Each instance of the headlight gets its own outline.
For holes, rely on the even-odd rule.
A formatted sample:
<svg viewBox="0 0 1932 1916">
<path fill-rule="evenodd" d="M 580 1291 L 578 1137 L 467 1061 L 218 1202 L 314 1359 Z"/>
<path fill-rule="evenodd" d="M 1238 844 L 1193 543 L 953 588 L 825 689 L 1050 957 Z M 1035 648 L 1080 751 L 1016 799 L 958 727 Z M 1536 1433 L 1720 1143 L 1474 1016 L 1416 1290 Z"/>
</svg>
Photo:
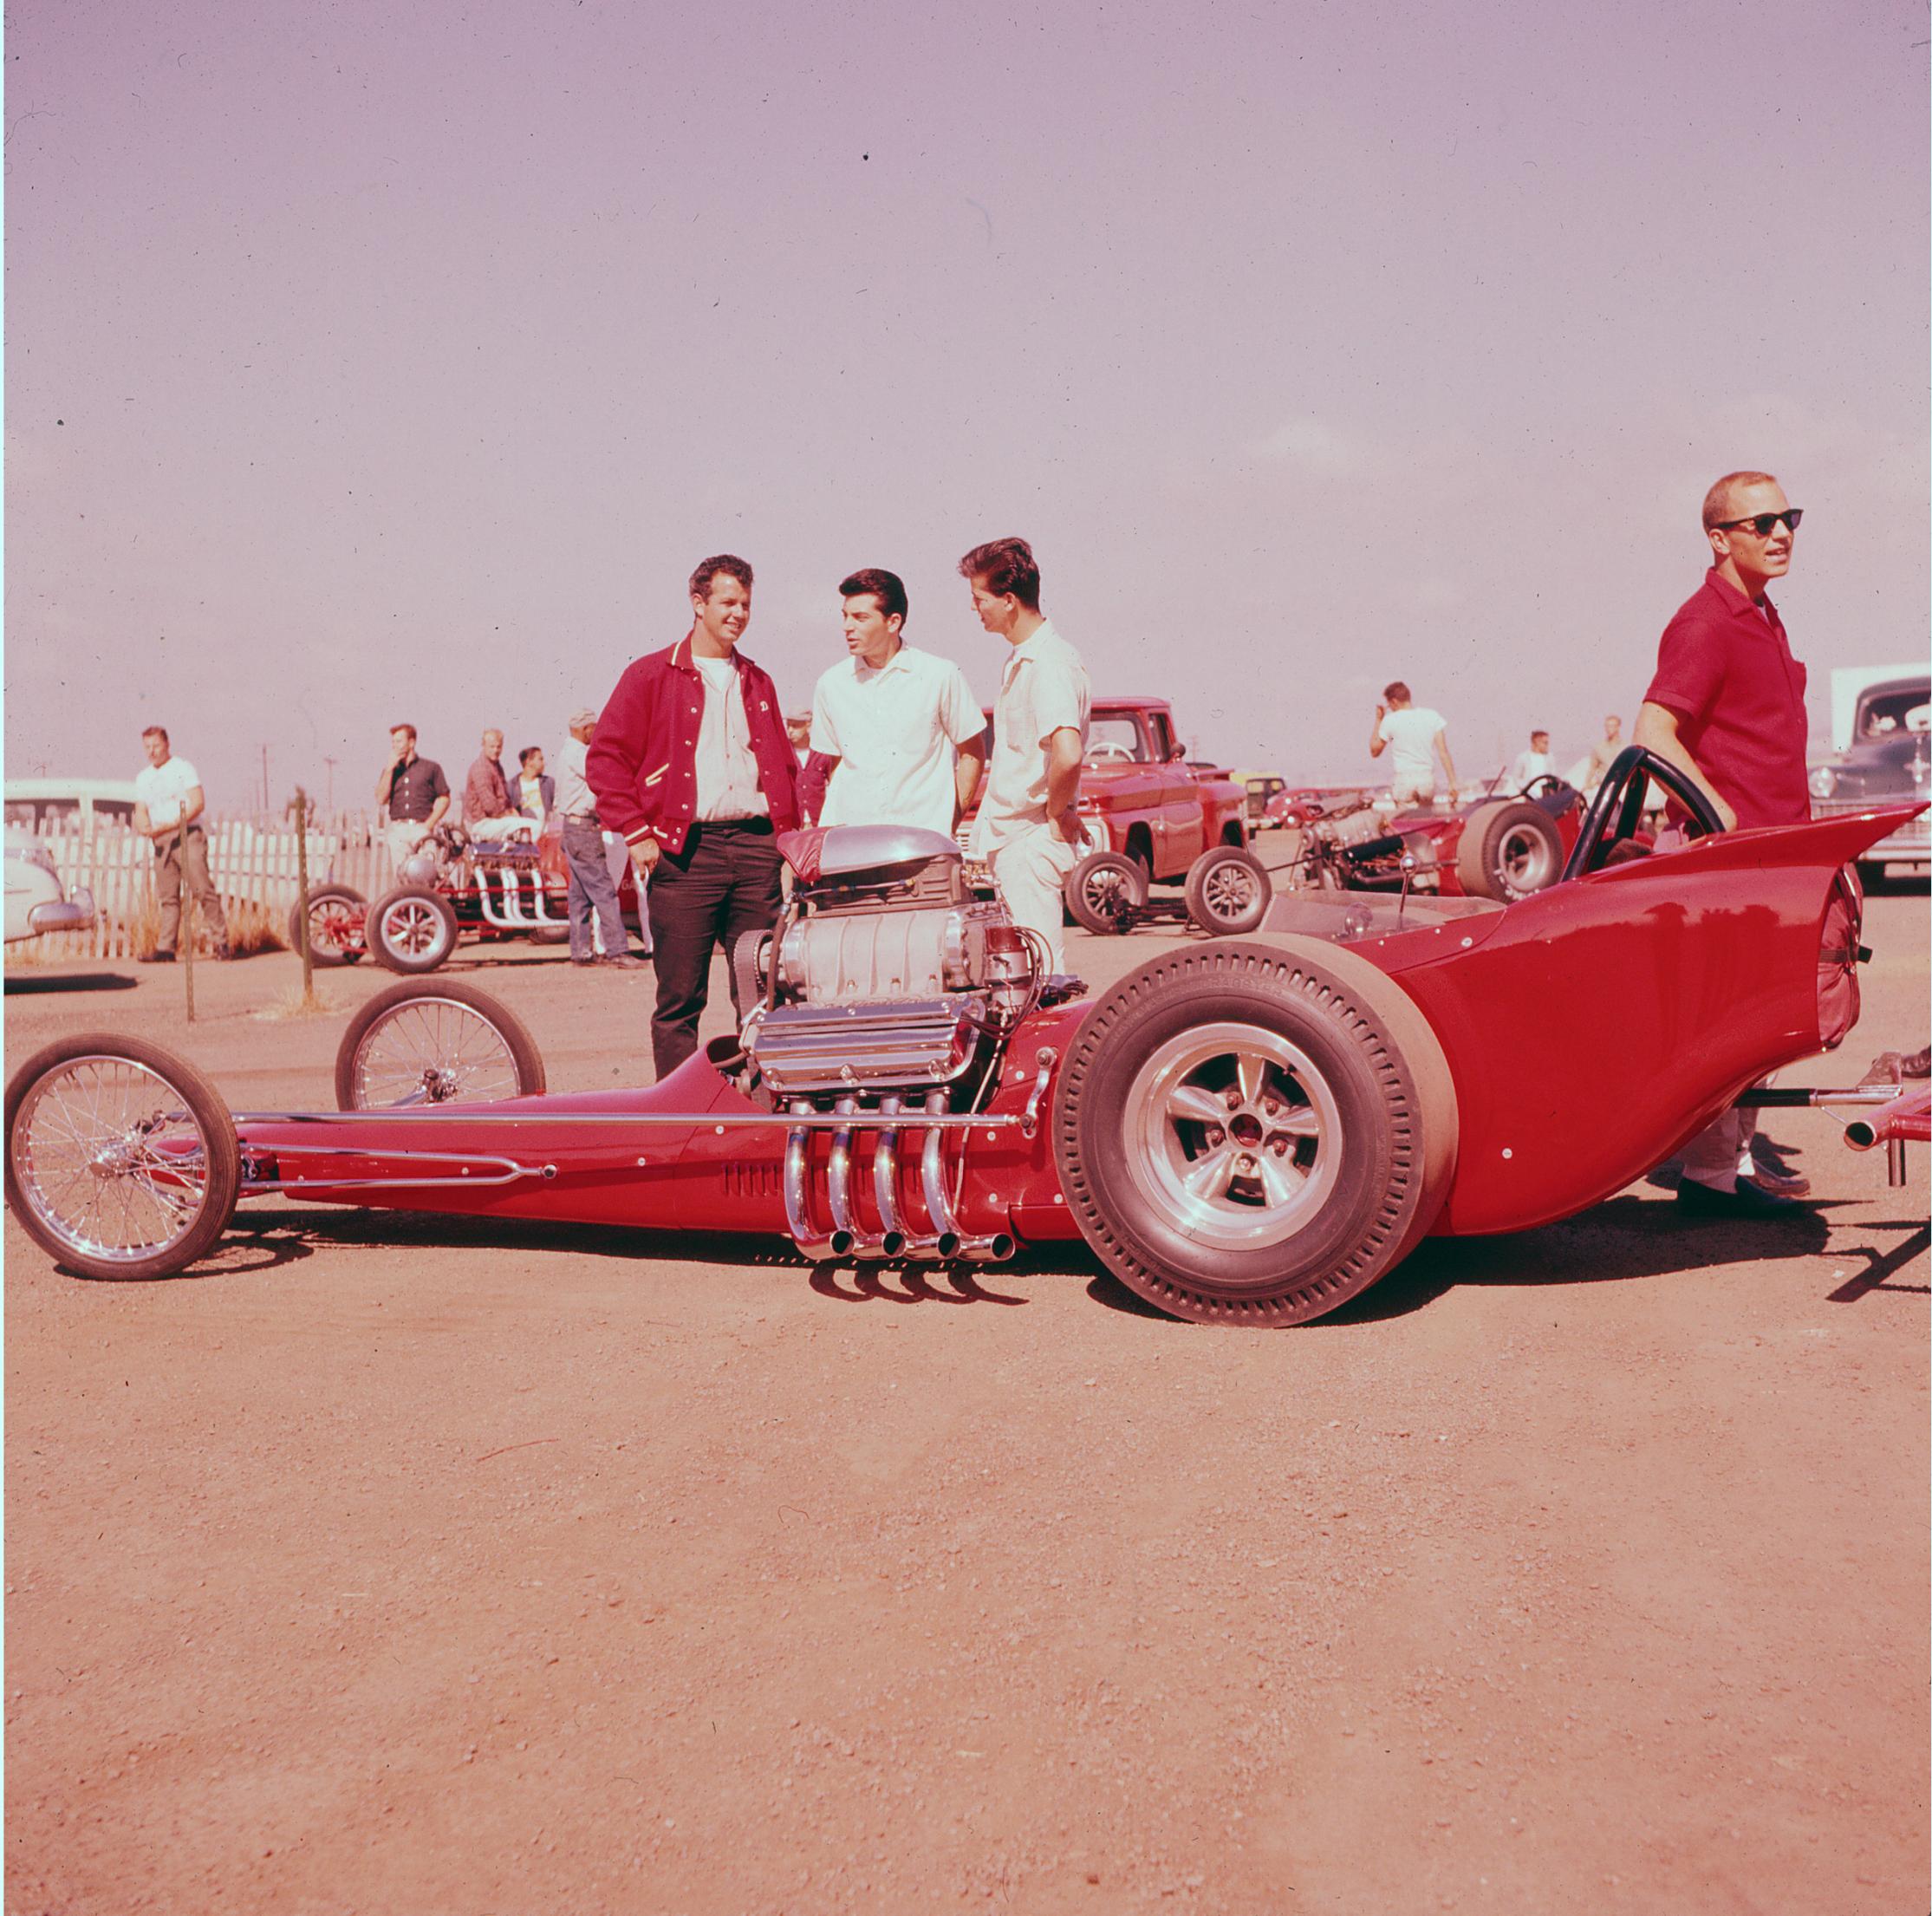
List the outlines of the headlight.
<svg viewBox="0 0 1932 1916">
<path fill-rule="evenodd" d="M 1821 765 L 1812 769 L 1808 777 L 1808 786 L 1812 796 L 1820 799 L 1827 799 L 1832 795 L 1837 785 L 1836 772 L 1831 766 Z"/>
</svg>

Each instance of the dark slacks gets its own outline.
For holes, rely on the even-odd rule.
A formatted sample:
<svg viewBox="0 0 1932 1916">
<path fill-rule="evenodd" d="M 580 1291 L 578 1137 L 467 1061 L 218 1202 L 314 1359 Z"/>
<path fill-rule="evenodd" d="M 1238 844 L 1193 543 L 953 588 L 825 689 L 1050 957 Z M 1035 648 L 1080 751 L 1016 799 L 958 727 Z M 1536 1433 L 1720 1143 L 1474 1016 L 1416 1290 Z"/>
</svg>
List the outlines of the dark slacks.
<svg viewBox="0 0 1932 1916">
<path fill-rule="evenodd" d="M 781 862 L 768 819 L 693 824 L 681 853 L 664 852 L 651 872 L 647 909 L 654 946 L 657 994 L 652 1030 L 654 1066 L 660 1079 L 697 1051 L 699 1017 L 706 1003 L 712 951 L 721 941 L 728 961 L 743 932 L 773 929 L 782 906 Z M 732 981 L 734 1007 L 738 1007 L 735 974 Z"/>
</svg>

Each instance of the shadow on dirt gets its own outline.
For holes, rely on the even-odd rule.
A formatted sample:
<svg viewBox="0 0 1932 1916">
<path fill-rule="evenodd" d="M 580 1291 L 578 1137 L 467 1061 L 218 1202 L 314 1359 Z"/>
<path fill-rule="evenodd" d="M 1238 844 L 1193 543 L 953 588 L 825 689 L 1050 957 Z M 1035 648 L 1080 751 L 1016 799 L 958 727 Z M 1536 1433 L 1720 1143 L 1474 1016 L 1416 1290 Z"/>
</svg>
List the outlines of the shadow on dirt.
<svg viewBox="0 0 1932 1916">
<path fill-rule="evenodd" d="M 1675 1205 L 1623 1196 L 1561 1224 L 1505 1237 L 1427 1240 L 1401 1266 L 1356 1299 L 1303 1328 L 1313 1331 L 1389 1320 L 1421 1310 L 1459 1285 L 1535 1287 L 1686 1275 L 1713 1267 L 1819 1255 L 1826 1248 L 1831 1229 L 1825 1205 L 1811 1206 L 1775 1222 L 1689 1222 L 1679 1216 Z M 1922 1290 L 1885 1281 L 1927 1248 L 1926 1227 L 1907 1221 L 1867 1227 L 1877 1233 L 1894 1228 L 1915 1233 L 1902 1244 L 1883 1254 L 1870 1247 L 1844 1249 L 1845 1260 L 1866 1259 L 1870 1268 L 1830 1294 L 1832 1301 L 1852 1301 L 1873 1288 Z M 1160 1320 L 1163 1315 L 1106 1274 L 1086 1287 L 1093 1300 L 1116 1311 Z"/>
<path fill-rule="evenodd" d="M 133 990 L 140 981 L 134 977 L 112 972 L 36 976 L 27 974 L 10 974 L 4 980 L 5 995 L 38 995 L 72 993 Z"/>
<path fill-rule="evenodd" d="M 640 1261 L 693 1261 L 695 1241 L 690 1234 L 573 1223 L 465 1217 L 428 1212 L 316 1209 L 238 1214 L 216 1250 L 179 1278 L 194 1281 L 259 1274 L 323 1254 L 388 1253 L 402 1246 L 471 1247 L 504 1251 L 542 1250 Z M 811 1290 L 829 1300 L 850 1303 L 1026 1304 L 1029 1298 L 987 1287 L 981 1277 L 997 1269 L 1020 1271 L 1030 1268 L 1024 1258 L 1006 1266 L 916 1266 L 887 1261 L 806 1262 L 786 1240 L 758 1235 L 717 1235 L 699 1239 L 701 1262 L 740 1268 L 790 1268 L 808 1275 Z"/>
</svg>

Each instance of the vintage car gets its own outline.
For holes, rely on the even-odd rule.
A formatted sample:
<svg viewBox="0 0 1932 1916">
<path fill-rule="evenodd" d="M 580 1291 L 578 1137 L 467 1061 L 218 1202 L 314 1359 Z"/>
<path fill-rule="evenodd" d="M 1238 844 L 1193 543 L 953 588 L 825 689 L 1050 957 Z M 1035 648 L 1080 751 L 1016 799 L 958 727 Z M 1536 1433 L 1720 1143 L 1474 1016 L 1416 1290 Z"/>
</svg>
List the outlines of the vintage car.
<svg viewBox="0 0 1932 1916">
<path fill-rule="evenodd" d="M 538 1051 L 515 1017 L 467 986 L 408 981 L 377 995 L 352 1021 L 337 1059 L 337 1111 L 231 1112 L 195 1066 L 149 1043 L 102 1033 L 63 1038 L 23 1063 L 5 1092 L 7 1202 L 60 1268 L 93 1278 L 154 1278 L 183 1269 L 215 1248 L 239 1199 L 261 1196 L 453 1214 L 466 1219 L 538 1219 L 660 1231 L 677 1255 L 703 1232 L 782 1234 L 809 1260 L 997 1262 L 1023 1244 L 1084 1240 L 1108 1270 L 1162 1312 L 1218 1325 L 1282 1326 L 1321 1317 L 1373 1285 L 1423 1237 L 1519 1231 L 1595 1205 L 1669 1154 L 1765 1074 L 1819 1049 L 1825 971 L 1843 999 L 1858 927 L 1827 916 L 1856 906 L 1838 868 L 1903 822 L 1903 809 L 1705 838 L 1664 857 L 1630 844 L 1636 753 L 1599 793 L 1561 883 L 1519 902 L 1313 893 L 1280 897 L 1261 935 L 1174 948 L 1089 1002 L 1077 980 L 1045 973 L 1044 942 L 967 888 L 958 846 L 938 833 L 864 826 L 787 835 L 795 890 L 778 922 L 735 950 L 744 1022 L 650 1088 L 547 1094 Z M 1897 1085 L 1825 1097 L 1866 1106 L 1871 1142 L 1924 1134 Z M 1716 824 L 1700 794 L 1651 759 L 1707 829 Z"/>
<path fill-rule="evenodd" d="M 1814 818 L 1865 811 L 1875 805 L 1913 802 L 1929 795 L 1929 725 L 1932 725 L 1932 675 L 1922 670 L 1875 671 L 1870 668 L 1840 668 L 1831 674 L 1835 750 L 1830 758 L 1812 766 L 1808 777 Z M 1932 872 L 1932 836 L 1922 814 L 1860 856 L 1860 866 L 1870 873 L 1900 869 L 1922 874 Z"/>
<path fill-rule="evenodd" d="M 1583 816 L 1583 797 L 1565 782 L 1546 776 L 1513 795 L 1490 792 L 1449 811 L 1411 810 L 1387 817 L 1366 792 L 1297 804 L 1284 817 L 1301 832 L 1298 883 L 1317 889 L 1410 890 L 1508 903 L 1525 897 L 1556 882 L 1577 839 Z"/>
<path fill-rule="evenodd" d="M 306 926 L 311 958 L 323 967 L 355 962 L 367 953 L 387 968 L 407 975 L 429 973 L 445 964 L 465 936 L 485 940 L 524 938 L 540 943 L 561 943 L 568 939 L 568 877 L 556 822 L 535 844 L 472 844 L 460 826 L 439 825 L 425 848 L 402 863 L 397 884 L 370 905 L 360 890 L 332 881 L 309 888 Z M 628 861 L 619 877 L 619 906 L 628 922 L 637 922 L 639 903 Z M 303 929 L 300 903 L 289 913 L 289 943 L 298 949 Z"/>
<path fill-rule="evenodd" d="M 1113 697 L 1093 701 L 1077 807 L 1093 845 L 1130 859 L 1152 883 L 1181 883 L 1203 851 L 1214 845 L 1247 843 L 1246 792 L 1232 775 L 1215 767 L 1199 768 L 1188 763 L 1168 701 L 1149 698 Z M 958 831 L 963 844 L 970 830 L 971 812 Z M 992 718 L 988 712 L 986 741 L 991 750 Z"/>
<path fill-rule="evenodd" d="M 82 930 L 94 924 L 95 909 L 92 893 L 82 886 L 68 893 L 63 886 L 50 851 L 29 831 L 10 824 L 5 831 L 5 942 L 12 943 L 49 932 Z"/>
</svg>

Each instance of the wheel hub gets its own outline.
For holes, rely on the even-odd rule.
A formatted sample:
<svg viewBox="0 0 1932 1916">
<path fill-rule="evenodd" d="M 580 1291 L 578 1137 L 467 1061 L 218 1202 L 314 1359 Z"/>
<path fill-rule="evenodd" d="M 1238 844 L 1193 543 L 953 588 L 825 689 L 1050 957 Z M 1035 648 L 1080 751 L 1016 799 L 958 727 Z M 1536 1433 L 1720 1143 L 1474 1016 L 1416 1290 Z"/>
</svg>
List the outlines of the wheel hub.
<svg viewBox="0 0 1932 1916">
<path fill-rule="evenodd" d="M 1342 1139 L 1341 1117 L 1333 1092 L 1311 1058 L 1284 1037 L 1259 1026 L 1230 1023 L 1194 1028 L 1159 1046 L 1139 1072 L 1127 1099 L 1127 1158 L 1130 1174 L 1176 1229 L 1204 1244 L 1233 1251 L 1261 1248 L 1291 1236 L 1316 1214 L 1335 1182 Z"/>
</svg>

